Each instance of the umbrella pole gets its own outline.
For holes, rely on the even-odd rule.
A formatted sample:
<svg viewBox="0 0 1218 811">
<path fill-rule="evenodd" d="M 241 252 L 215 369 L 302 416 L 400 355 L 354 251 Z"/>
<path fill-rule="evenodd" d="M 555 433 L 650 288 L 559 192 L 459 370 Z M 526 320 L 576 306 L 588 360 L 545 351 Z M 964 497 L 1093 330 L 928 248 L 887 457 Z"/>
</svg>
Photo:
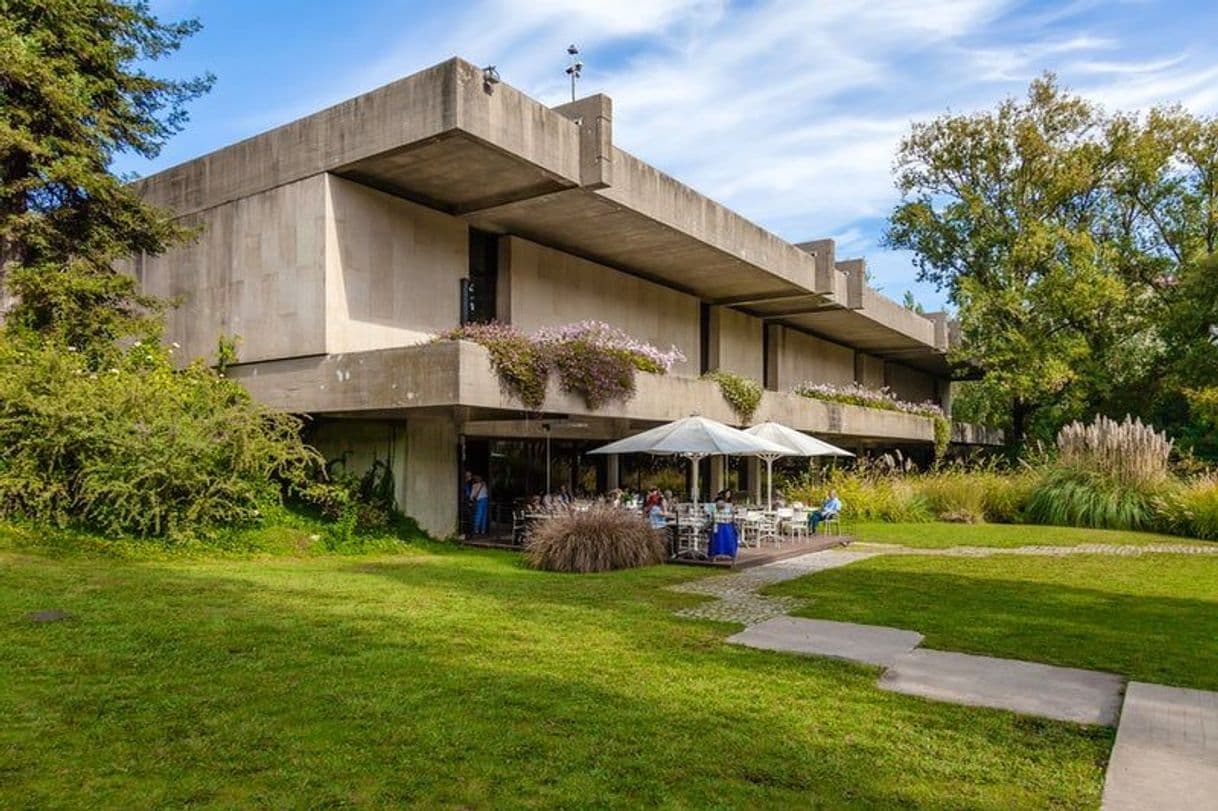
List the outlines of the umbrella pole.
<svg viewBox="0 0 1218 811">
<path fill-rule="evenodd" d="M 768 483 L 767 500 L 768 508 L 771 512 L 773 509 L 773 472 L 772 470 L 774 459 L 771 455 L 766 458 L 767 466 L 767 485 Z"/>
</svg>

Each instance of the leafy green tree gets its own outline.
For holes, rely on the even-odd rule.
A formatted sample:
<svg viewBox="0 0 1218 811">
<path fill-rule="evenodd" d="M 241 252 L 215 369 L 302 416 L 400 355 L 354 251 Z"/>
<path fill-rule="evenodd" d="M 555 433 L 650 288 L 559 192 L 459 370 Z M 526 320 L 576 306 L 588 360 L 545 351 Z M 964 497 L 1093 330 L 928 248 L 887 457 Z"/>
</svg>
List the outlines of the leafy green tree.
<svg viewBox="0 0 1218 811">
<path fill-rule="evenodd" d="M 115 156 L 126 151 L 152 158 L 186 120 L 185 104 L 211 88 L 211 74 L 182 81 L 148 76 L 141 66 L 169 54 L 200 27 L 196 20 L 163 24 L 143 4 L 111 0 L 0 0 L 0 276 L 15 299 L 5 321 L 11 327 L 34 329 L 90 351 L 111 344 L 116 338 L 157 324 L 146 316 L 155 303 L 138 294 L 134 280 L 116 271 L 114 262 L 142 252 L 158 254 L 188 235 L 163 212 L 147 204 L 109 168 Z"/>
<path fill-rule="evenodd" d="M 1123 409 L 1146 415 L 1162 383 L 1163 325 L 1182 271 L 1213 251 L 1218 234 L 1218 134 L 1212 121 L 1199 120 L 1176 108 L 1153 111 L 1144 117 L 1105 114 L 1098 107 L 1061 89 L 1051 75 L 1032 82 L 1025 100 L 1008 99 L 989 112 L 947 116 L 915 125 L 898 152 L 896 180 L 903 199 L 890 217 L 887 244 L 914 252 L 920 278 L 937 284 L 957 307 L 965 342 L 955 359 L 980 369 L 986 378 L 970 392 L 970 408 L 977 413 L 1002 411 L 1011 440 L 1020 445 L 1029 432 L 1049 437 L 1062 422 L 1091 412 Z"/>
</svg>

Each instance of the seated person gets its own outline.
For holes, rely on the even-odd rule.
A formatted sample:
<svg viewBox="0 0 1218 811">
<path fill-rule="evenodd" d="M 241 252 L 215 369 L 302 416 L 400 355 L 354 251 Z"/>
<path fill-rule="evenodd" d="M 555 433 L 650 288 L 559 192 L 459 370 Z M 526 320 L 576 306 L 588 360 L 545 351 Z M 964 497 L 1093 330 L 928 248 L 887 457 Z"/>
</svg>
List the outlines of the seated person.
<svg viewBox="0 0 1218 811">
<path fill-rule="evenodd" d="M 809 515 L 808 524 L 812 533 L 815 534 L 820 523 L 826 520 L 838 517 L 842 508 L 842 504 L 837 495 L 835 490 L 830 489 L 828 496 L 819 509 L 814 511 Z"/>
</svg>

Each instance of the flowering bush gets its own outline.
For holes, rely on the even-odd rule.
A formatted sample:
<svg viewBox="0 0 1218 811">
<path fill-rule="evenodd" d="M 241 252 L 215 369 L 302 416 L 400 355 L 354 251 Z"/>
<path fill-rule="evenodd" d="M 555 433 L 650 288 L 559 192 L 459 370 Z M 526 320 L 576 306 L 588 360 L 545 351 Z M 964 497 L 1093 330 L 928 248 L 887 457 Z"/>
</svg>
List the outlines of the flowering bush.
<svg viewBox="0 0 1218 811">
<path fill-rule="evenodd" d="M 876 390 L 867 388 L 856 383 L 844 386 L 831 384 L 806 382 L 795 388 L 795 392 L 806 397 L 827 401 L 897 411 L 930 417 L 941 417 L 945 416 L 941 407 L 933 402 L 913 403 L 901 400 L 887 387 Z"/>
<path fill-rule="evenodd" d="M 913 403 L 900 400 L 887 386 L 877 390 L 867 388 L 856 383 L 845 386 L 821 383 L 805 382 L 795 389 L 796 393 L 806 397 L 827 401 L 902 412 L 932 418 L 934 423 L 935 457 L 940 460 L 946 452 L 951 441 L 951 424 L 941 407 L 934 402 Z"/>
<path fill-rule="evenodd" d="M 549 372 L 557 372 L 563 391 L 580 395 L 593 411 L 609 402 L 629 399 L 635 392 L 635 370 L 665 375 L 674 364 L 686 359 L 675 346 L 666 351 L 635 339 L 616 327 L 597 321 L 586 321 L 564 326 L 543 328 L 528 337 L 512 326 L 499 324 L 469 325 L 442 333 L 436 340 L 471 340 L 486 347 L 502 383 L 529 408 L 537 410 L 543 405 Z"/>
<path fill-rule="evenodd" d="M 531 409 L 539 410 L 545 400 L 548 371 L 545 361 L 528 337 L 510 325 L 492 323 L 467 325 L 441 333 L 436 340 L 469 340 L 487 348 L 494 368 L 502 386 Z"/>
</svg>

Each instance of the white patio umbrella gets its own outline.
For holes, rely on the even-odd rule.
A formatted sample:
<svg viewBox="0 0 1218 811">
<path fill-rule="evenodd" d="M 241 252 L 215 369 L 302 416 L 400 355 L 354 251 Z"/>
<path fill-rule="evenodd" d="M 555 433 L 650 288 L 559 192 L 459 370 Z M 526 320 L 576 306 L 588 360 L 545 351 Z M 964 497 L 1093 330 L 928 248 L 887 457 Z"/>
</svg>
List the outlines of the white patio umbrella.
<svg viewBox="0 0 1218 811">
<path fill-rule="evenodd" d="M 854 454 L 811 436 L 776 422 L 766 422 L 748 428 L 743 432 L 776 444 L 786 449 L 781 453 L 762 453 L 754 454 L 767 462 L 767 507 L 773 510 L 773 488 L 772 467 L 775 460 L 782 456 L 841 456 L 852 457 Z"/>
<path fill-rule="evenodd" d="M 637 434 L 590 451 L 594 454 L 649 453 L 659 455 L 678 455 L 689 459 L 692 467 L 692 499 L 696 505 L 698 501 L 698 462 L 704 457 L 714 455 L 759 455 L 769 453 L 783 455 L 789 451 L 783 446 L 701 416 L 691 416 Z"/>
</svg>

